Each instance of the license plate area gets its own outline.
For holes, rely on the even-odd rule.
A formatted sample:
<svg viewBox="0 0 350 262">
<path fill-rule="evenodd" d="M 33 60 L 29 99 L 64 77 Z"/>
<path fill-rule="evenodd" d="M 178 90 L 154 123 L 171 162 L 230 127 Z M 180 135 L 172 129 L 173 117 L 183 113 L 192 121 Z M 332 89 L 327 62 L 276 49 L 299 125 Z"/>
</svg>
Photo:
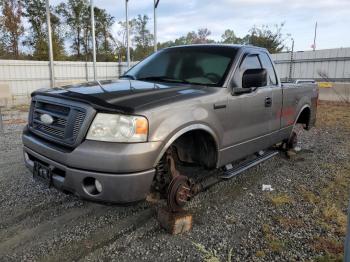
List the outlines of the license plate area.
<svg viewBox="0 0 350 262">
<path fill-rule="evenodd" d="M 36 180 L 37 180 L 49 187 L 51 187 L 52 183 L 52 168 L 44 165 L 42 163 L 38 162 L 34 162 L 33 178 Z"/>
</svg>

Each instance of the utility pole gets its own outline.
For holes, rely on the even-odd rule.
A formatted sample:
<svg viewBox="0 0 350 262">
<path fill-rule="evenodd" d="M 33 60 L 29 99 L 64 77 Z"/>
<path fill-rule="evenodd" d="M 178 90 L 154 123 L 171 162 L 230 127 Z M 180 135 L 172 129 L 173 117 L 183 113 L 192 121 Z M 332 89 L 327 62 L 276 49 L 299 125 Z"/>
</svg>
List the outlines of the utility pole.
<svg viewBox="0 0 350 262">
<path fill-rule="evenodd" d="M 91 10 L 91 22 L 92 34 L 92 38 L 93 56 L 93 69 L 94 81 L 98 80 L 97 79 L 97 75 L 96 60 L 96 50 L 95 29 L 95 25 L 94 8 L 94 4 L 93 0 L 91 0 L 90 4 Z"/>
<path fill-rule="evenodd" d="M 292 47 L 290 60 L 290 64 L 289 77 L 289 81 L 292 81 L 292 74 L 293 68 L 294 52 L 294 38 L 290 39 L 292 40 Z"/>
<path fill-rule="evenodd" d="M 158 42 L 157 37 L 157 8 L 159 4 L 159 1 L 161 0 L 154 0 L 154 51 L 157 52 L 157 46 Z"/>
<path fill-rule="evenodd" d="M 126 15 L 126 30 L 127 46 L 127 66 L 129 70 L 130 67 L 130 36 L 129 27 L 128 10 L 128 1 L 130 0 L 125 0 L 126 6 L 125 4 L 126 10 L 125 9 Z"/>
<path fill-rule="evenodd" d="M 317 33 L 317 29 L 318 25 L 316 21 L 315 27 L 314 36 L 313 51 L 317 50 L 316 49 L 316 45 Z"/>
<path fill-rule="evenodd" d="M 50 63 L 49 61 L 50 73 L 50 81 L 51 87 L 55 87 L 55 80 L 53 54 L 52 35 L 51 29 L 50 10 L 50 4 L 49 0 L 46 0 L 46 15 L 47 25 L 48 35 L 49 53 L 49 57 Z"/>
</svg>

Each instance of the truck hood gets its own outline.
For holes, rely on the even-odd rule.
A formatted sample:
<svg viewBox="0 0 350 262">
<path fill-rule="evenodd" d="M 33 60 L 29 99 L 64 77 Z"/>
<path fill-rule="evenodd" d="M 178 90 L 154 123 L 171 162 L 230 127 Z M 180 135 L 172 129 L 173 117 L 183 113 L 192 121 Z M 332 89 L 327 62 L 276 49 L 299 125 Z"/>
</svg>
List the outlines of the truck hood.
<svg viewBox="0 0 350 262">
<path fill-rule="evenodd" d="M 184 95 L 189 98 L 192 97 L 201 96 L 210 93 L 211 88 L 205 88 L 204 86 L 192 85 L 186 85 L 167 83 L 156 83 L 133 80 L 118 80 L 116 81 L 101 81 L 100 84 L 96 82 L 92 82 L 76 85 L 70 85 L 62 87 L 57 87 L 49 89 L 41 89 L 34 92 L 31 96 L 39 95 L 48 96 L 72 100 L 87 103 L 93 106 L 95 109 L 107 111 L 114 111 L 128 113 L 132 113 L 146 106 L 150 107 L 166 103 L 170 100 L 174 100 L 175 97 L 185 99 Z"/>
</svg>

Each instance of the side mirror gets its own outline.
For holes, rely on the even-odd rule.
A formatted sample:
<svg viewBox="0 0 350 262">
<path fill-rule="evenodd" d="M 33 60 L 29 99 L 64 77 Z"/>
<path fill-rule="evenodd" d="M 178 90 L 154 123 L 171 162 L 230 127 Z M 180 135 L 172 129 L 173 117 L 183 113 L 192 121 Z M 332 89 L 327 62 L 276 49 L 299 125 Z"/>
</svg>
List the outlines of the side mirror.
<svg viewBox="0 0 350 262">
<path fill-rule="evenodd" d="M 242 80 L 242 89 L 254 89 L 267 85 L 267 73 L 266 69 L 248 69 L 243 73 Z"/>
</svg>

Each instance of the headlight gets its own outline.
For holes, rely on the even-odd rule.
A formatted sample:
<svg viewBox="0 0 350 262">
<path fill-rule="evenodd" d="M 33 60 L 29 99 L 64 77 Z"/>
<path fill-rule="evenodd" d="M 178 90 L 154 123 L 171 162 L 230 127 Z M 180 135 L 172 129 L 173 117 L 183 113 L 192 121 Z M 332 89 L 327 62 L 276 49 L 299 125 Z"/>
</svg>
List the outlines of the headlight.
<svg viewBox="0 0 350 262">
<path fill-rule="evenodd" d="M 91 140 L 111 142 L 146 142 L 148 133 L 148 122 L 146 118 L 139 116 L 132 116 L 113 114 L 108 114 L 100 113 L 96 115 L 87 135 L 86 139 Z"/>
</svg>

